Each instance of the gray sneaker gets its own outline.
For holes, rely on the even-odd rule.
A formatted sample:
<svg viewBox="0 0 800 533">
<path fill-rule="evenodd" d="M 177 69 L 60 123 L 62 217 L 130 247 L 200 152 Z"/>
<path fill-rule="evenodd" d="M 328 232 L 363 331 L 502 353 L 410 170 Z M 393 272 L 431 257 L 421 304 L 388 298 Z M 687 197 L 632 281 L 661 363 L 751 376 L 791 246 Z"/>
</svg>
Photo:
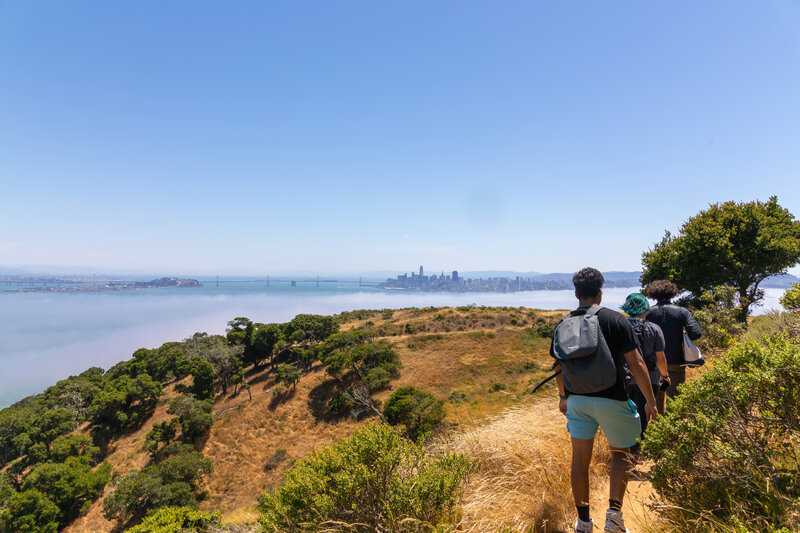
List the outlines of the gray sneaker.
<svg viewBox="0 0 800 533">
<path fill-rule="evenodd" d="M 628 529 L 625 526 L 621 511 L 619 511 L 608 509 L 606 515 L 606 520 L 604 530 L 604 532 L 611 533 L 629 533 Z"/>
<path fill-rule="evenodd" d="M 583 520 L 578 519 L 575 524 L 574 529 L 575 533 L 593 533 L 593 519 L 587 522 L 581 521 Z"/>
</svg>

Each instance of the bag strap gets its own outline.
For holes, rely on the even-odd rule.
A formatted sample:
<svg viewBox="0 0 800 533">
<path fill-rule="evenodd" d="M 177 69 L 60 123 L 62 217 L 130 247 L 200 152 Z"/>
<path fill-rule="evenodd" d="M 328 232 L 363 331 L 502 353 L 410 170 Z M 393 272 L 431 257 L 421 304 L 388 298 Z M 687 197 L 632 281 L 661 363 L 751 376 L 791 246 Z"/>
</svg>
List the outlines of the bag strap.
<svg viewBox="0 0 800 533">
<path fill-rule="evenodd" d="M 585 316 L 592 316 L 597 314 L 602 307 L 598 305 L 596 306 L 590 306 L 586 311 L 584 315 Z"/>
</svg>

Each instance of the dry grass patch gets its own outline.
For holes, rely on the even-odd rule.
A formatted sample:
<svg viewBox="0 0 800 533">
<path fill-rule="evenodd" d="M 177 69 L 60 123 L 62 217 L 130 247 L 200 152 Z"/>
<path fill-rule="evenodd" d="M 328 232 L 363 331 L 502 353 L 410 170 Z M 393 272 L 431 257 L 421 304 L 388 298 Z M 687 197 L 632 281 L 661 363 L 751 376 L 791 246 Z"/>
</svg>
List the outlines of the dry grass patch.
<svg viewBox="0 0 800 533">
<path fill-rule="evenodd" d="M 452 436 L 447 446 L 455 451 L 464 453 L 480 461 L 481 467 L 468 483 L 462 505 L 462 530 L 468 532 L 481 532 L 507 530 L 518 532 L 560 532 L 568 530 L 568 524 L 575 512 L 570 489 L 569 473 L 571 454 L 570 440 L 565 428 L 565 418 L 558 412 L 552 398 L 536 398 L 529 403 L 511 408 L 481 426 L 461 431 Z M 610 459 L 610 451 L 604 438 L 600 437 L 595 441 L 595 452 L 591 470 L 592 492 L 607 491 L 607 466 Z"/>
</svg>

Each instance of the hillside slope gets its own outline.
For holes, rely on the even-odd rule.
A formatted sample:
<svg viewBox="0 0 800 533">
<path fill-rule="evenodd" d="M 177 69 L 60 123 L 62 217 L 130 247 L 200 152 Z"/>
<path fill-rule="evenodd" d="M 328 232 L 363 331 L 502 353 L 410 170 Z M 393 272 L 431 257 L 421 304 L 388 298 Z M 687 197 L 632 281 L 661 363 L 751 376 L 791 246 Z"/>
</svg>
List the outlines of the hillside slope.
<svg viewBox="0 0 800 533">
<path fill-rule="evenodd" d="M 550 365 L 546 327 L 562 313 L 524 309 L 465 307 L 398 310 L 388 315 L 356 313 L 342 317 L 342 329 L 372 329 L 395 344 L 403 365 L 398 377 L 391 382 L 391 388 L 409 385 L 425 389 L 447 401 L 446 435 L 454 435 L 452 445 L 461 450 L 471 438 L 473 453 L 479 457 L 494 446 L 508 446 L 506 439 L 514 435 L 517 448 L 533 455 L 510 453 L 511 463 L 496 467 L 501 470 L 516 469 L 528 462 L 527 473 L 541 468 L 565 470 L 569 444 L 562 417 L 552 399 L 552 388 L 546 399 L 520 403 L 533 384 L 546 375 Z M 199 445 L 215 468 L 202 482 L 205 497 L 200 509 L 220 511 L 226 523 L 245 524 L 256 520 L 258 498 L 262 491 L 276 486 L 292 461 L 353 432 L 364 421 L 332 417 L 325 407 L 333 392 L 332 379 L 318 362 L 304 373 L 291 396 L 277 403 L 272 395 L 274 372 L 266 367 L 246 375 L 252 399 L 246 391 L 225 395 L 217 392 L 213 412 L 217 419 L 206 439 Z M 143 467 L 149 462 L 143 439 L 154 423 L 167 420 L 166 403 L 175 393 L 172 383 L 152 416 L 141 428 L 112 442 L 108 458 L 117 475 Z M 485 514 L 507 508 L 485 497 L 479 481 L 472 481 L 464 500 L 465 530 L 483 531 L 481 524 L 521 524 L 526 516 L 525 512 L 515 522 L 510 515 L 488 519 Z M 102 518 L 102 497 L 65 531 L 113 531 L 117 525 Z M 570 502 L 569 485 L 562 482 L 552 489 L 552 497 Z M 503 498 L 517 498 L 528 510 L 536 506 L 539 497 L 512 497 L 512 489 Z M 522 488 L 530 485 L 514 477 L 501 482 Z M 499 419 L 487 419 L 510 407 L 515 407 Z M 379 402 L 389 397 L 391 389 L 376 395 Z M 282 456 L 285 449 L 285 461 L 273 460 Z"/>
</svg>

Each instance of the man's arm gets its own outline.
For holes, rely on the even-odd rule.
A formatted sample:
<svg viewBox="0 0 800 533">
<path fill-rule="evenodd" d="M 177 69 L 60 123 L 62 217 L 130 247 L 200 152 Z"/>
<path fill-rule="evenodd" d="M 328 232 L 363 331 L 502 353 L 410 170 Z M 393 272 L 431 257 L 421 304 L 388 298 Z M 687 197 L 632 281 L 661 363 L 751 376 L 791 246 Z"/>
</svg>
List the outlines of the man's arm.
<svg viewBox="0 0 800 533">
<path fill-rule="evenodd" d="M 684 327 L 688 337 L 692 340 L 696 340 L 701 337 L 702 333 L 702 328 L 694 317 L 689 310 L 681 307 L 684 323 Z"/>
<path fill-rule="evenodd" d="M 656 365 L 658 369 L 663 381 L 670 382 L 668 371 L 667 363 L 664 351 L 656 351 Z"/>
<path fill-rule="evenodd" d="M 643 360 L 637 349 L 634 349 L 624 354 L 624 356 L 633 377 L 642 393 L 645 397 L 647 402 L 645 409 L 649 420 L 657 416 L 656 402 L 650 382 L 649 375 L 646 365 Z"/>
<path fill-rule="evenodd" d="M 559 372 L 556 376 L 557 387 L 559 392 L 559 409 L 562 413 L 566 415 L 567 410 L 567 406 L 566 393 L 564 384 L 562 376 L 560 372 L 560 368 L 556 363 L 555 368 Z"/>
</svg>

